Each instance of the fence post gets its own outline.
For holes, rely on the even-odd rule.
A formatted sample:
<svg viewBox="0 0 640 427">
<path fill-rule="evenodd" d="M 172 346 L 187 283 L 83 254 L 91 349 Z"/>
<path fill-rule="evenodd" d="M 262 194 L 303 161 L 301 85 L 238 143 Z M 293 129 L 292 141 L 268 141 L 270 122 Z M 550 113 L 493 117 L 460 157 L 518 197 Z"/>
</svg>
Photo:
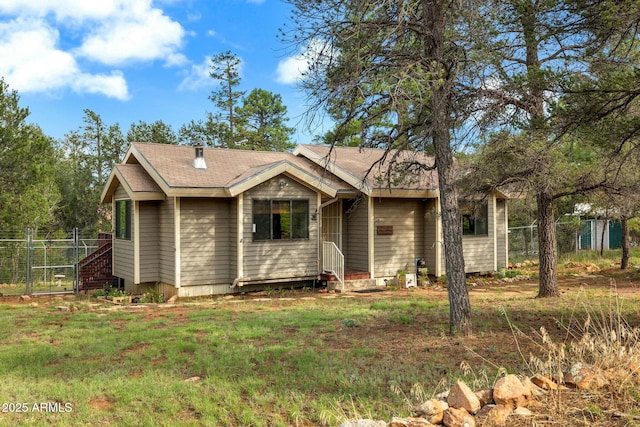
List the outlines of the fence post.
<svg viewBox="0 0 640 427">
<path fill-rule="evenodd" d="M 26 258 L 26 285 L 25 294 L 31 295 L 32 291 L 33 283 L 33 274 L 32 269 L 33 259 L 32 261 L 33 253 L 33 229 L 28 227 L 27 231 Z"/>
<path fill-rule="evenodd" d="M 78 229 L 76 226 L 73 230 L 74 248 L 74 293 L 78 293 L 80 288 L 79 281 L 79 243 L 80 245 Z"/>
</svg>

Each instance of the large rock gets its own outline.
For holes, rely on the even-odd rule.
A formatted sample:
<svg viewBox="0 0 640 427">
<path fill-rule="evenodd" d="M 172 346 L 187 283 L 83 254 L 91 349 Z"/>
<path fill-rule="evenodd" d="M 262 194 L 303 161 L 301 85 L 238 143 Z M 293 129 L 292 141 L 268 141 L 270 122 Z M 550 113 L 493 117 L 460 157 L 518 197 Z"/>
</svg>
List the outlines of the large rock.
<svg viewBox="0 0 640 427">
<path fill-rule="evenodd" d="M 506 406 L 514 409 L 519 406 L 526 406 L 531 398 L 531 391 L 522 383 L 518 377 L 512 374 L 511 374 L 499 379 L 495 384 L 493 390 L 493 398 L 496 404 Z"/>
<path fill-rule="evenodd" d="M 434 398 L 414 407 L 411 414 L 415 417 L 421 417 L 427 419 L 430 423 L 434 424 L 438 424 L 442 422 L 443 416 L 444 411 L 449 408 L 449 405 L 445 402 Z"/>
<path fill-rule="evenodd" d="M 413 417 L 405 418 L 393 417 L 391 421 L 388 425 L 388 427 L 432 427 L 435 425 L 431 423 L 426 419 L 419 417 Z"/>
<path fill-rule="evenodd" d="M 548 392 L 547 391 L 539 387 L 531 381 L 531 379 L 527 377 L 525 377 L 522 381 L 523 385 L 527 388 L 528 388 L 532 397 L 539 397 L 544 395 Z"/>
<path fill-rule="evenodd" d="M 352 420 L 346 421 L 338 427 L 387 427 L 387 422 L 379 420 L 363 419 L 359 419 L 357 420 Z"/>
<path fill-rule="evenodd" d="M 594 390 L 603 387 L 607 381 L 601 369 L 585 364 L 579 362 L 573 364 L 569 370 L 564 375 L 564 382 L 567 386 L 585 390 Z"/>
<path fill-rule="evenodd" d="M 482 407 L 486 406 L 486 405 L 494 403 L 493 400 L 493 390 L 491 389 L 483 389 L 475 391 L 476 398 L 477 396 L 479 400 Z"/>
<path fill-rule="evenodd" d="M 476 426 L 474 417 L 470 414 L 463 408 L 458 409 L 451 407 L 444 411 L 443 424 L 447 427 L 474 427 Z"/>
<path fill-rule="evenodd" d="M 481 407 L 480 401 L 473 391 L 462 381 L 457 381 L 450 390 L 447 398 L 447 402 L 450 407 L 459 409 L 464 408 L 468 413 L 475 414 Z"/>
<path fill-rule="evenodd" d="M 507 425 L 507 420 L 509 416 L 512 412 L 512 408 L 502 405 L 498 405 L 490 404 L 483 407 L 478 413 L 476 417 L 481 423 L 482 427 L 498 427 Z"/>
<path fill-rule="evenodd" d="M 554 390 L 558 389 L 558 385 L 552 380 L 546 376 L 537 374 L 530 378 L 531 382 L 541 389 L 546 390 Z"/>
</svg>

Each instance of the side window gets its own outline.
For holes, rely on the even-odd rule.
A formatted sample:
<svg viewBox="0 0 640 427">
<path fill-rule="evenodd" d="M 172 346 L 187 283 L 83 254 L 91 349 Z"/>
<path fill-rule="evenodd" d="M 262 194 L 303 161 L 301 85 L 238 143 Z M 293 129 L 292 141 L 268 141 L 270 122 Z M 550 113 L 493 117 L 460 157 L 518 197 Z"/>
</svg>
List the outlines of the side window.
<svg viewBox="0 0 640 427">
<path fill-rule="evenodd" d="M 481 202 L 461 202 L 460 209 L 462 221 L 463 235 L 470 236 L 484 236 L 488 235 L 488 205 L 486 201 Z"/>
<path fill-rule="evenodd" d="M 128 240 L 131 239 L 131 200 L 116 200 L 115 224 L 115 228 L 116 238 L 120 239 L 124 239 Z"/>
</svg>

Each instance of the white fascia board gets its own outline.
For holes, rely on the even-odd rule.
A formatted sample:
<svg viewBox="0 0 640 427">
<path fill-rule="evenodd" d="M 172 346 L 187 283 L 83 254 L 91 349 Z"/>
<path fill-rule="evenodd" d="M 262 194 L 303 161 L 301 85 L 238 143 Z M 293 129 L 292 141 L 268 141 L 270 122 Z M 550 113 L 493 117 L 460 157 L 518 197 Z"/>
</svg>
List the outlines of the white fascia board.
<svg viewBox="0 0 640 427">
<path fill-rule="evenodd" d="M 234 197 L 272 178 L 285 173 L 316 190 L 330 197 L 335 197 L 337 190 L 318 177 L 287 161 L 282 161 L 264 169 L 259 173 L 249 177 L 229 187 L 230 196 Z"/>
</svg>

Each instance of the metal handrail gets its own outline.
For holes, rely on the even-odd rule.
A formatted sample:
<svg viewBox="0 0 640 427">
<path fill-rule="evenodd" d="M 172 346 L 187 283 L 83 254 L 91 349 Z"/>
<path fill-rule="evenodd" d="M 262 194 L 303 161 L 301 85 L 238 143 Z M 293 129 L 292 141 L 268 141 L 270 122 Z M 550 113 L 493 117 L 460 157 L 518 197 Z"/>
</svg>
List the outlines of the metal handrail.
<svg viewBox="0 0 640 427">
<path fill-rule="evenodd" d="M 326 241 L 323 244 L 323 271 L 328 272 L 333 274 L 341 284 L 344 290 L 344 255 L 334 242 Z"/>
</svg>

